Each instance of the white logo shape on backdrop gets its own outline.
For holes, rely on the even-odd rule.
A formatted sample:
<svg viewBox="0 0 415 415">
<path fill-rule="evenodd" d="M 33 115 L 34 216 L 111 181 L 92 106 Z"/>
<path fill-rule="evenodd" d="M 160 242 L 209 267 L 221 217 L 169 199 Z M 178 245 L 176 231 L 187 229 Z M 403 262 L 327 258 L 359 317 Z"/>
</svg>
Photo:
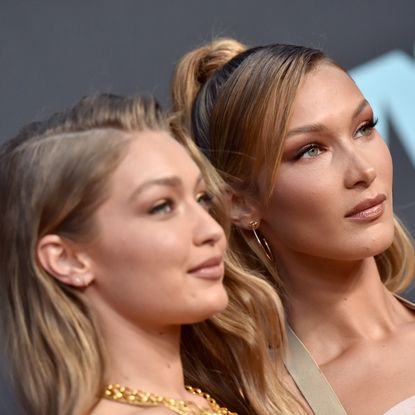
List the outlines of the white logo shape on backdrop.
<svg viewBox="0 0 415 415">
<path fill-rule="evenodd" d="M 392 124 L 414 168 L 415 168 L 415 61 L 405 53 L 399 50 L 394 50 L 390 52 L 355 68 L 350 71 L 350 74 L 372 106 L 376 117 L 379 117 L 379 122 L 377 128 L 387 143 L 388 141 L 388 121 Z"/>
</svg>

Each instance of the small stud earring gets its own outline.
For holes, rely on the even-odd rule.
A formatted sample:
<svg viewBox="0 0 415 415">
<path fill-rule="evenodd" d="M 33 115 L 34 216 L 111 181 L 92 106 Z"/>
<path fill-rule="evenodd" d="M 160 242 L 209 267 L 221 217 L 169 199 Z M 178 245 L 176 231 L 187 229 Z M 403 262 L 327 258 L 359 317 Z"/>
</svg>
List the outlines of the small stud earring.
<svg viewBox="0 0 415 415">
<path fill-rule="evenodd" d="M 258 229 L 260 222 L 257 220 L 251 220 L 249 223 L 249 225 L 252 231 L 256 231 L 254 230 Z"/>
<path fill-rule="evenodd" d="M 76 286 L 83 286 L 84 284 L 84 283 L 83 279 L 79 276 L 75 276 L 73 281 Z"/>
</svg>

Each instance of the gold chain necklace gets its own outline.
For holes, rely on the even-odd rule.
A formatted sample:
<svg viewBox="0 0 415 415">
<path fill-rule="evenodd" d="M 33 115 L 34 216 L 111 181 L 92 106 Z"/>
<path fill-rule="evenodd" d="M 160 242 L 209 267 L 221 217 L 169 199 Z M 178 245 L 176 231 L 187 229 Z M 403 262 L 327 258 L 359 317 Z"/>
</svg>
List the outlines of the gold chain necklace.
<svg viewBox="0 0 415 415">
<path fill-rule="evenodd" d="M 207 402 L 210 408 L 201 408 L 192 401 L 183 400 L 179 400 L 172 398 L 168 398 L 155 394 L 132 389 L 118 384 L 110 384 L 105 387 L 104 397 L 107 399 L 122 403 L 138 406 L 163 406 L 180 415 L 237 415 L 237 413 L 232 412 L 225 408 L 220 406 L 209 394 L 202 392 L 200 389 L 189 386 L 185 386 L 186 390 L 197 396 L 203 397 Z"/>
</svg>

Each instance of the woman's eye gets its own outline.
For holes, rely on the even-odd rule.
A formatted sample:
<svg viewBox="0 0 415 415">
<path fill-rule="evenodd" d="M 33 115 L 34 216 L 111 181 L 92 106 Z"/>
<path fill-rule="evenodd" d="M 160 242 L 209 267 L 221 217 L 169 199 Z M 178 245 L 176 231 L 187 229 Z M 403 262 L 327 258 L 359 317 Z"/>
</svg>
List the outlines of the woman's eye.
<svg viewBox="0 0 415 415">
<path fill-rule="evenodd" d="M 314 158 L 320 155 L 323 151 L 321 147 L 319 145 L 315 144 L 311 144 L 304 147 L 297 153 L 296 152 L 295 159 L 297 160 L 301 158 Z"/>
<path fill-rule="evenodd" d="M 199 194 L 198 194 L 196 198 L 197 202 L 203 206 L 206 210 L 210 210 L 212 208 L 213 204 L 213 199 L 214 199 L 213 195 L 208 192 L 204 192 Z"/>
<path fill-rule="evenodd" d="M 368 136 L 370 135 L 377 124 L 378 120 L 379 119 L 371 119 L 360 126 L 356 132 L 356 135 L 357 137 Z"/>
<path fill-rule="evenodd" d="M 174 206 L 173 201 L 169 200 L 165 200 L 165 201 L 160 202 L 155 205 L 150 209 L 149 213 L 152 214 L 157 214 L 170 213 L 173 209 Z"/>
</svg>

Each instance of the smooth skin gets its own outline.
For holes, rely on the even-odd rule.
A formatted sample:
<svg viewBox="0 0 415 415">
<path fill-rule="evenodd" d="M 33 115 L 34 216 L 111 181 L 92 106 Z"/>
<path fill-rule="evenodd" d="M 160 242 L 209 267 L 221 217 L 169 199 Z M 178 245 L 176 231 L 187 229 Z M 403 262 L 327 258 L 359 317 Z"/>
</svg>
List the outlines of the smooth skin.
<svg viewBox="0 0 415 415">
<path fill-rule="evenodd" d="M 348 413 L 352 415 L 381 415 L 397 403 L 415 394 L 415 315 L 392 295 L 381 282 L 374 257 L 388 248 L 393 240 L 392 180 L 392 163 L 388 148 L 374 127 L 373 110 L 350 77 L 336 66 L 324 63 L 305 76 L 295 98 L 282 160 L 274 191 L 269 201 L 263 196 L 261 205 L 251 205 L 251 216 L 261 219 L 261 231 L 271 245 L 288 294 L 289 322 L 322 370 Z M 357 214 L 354 208 L 362 202 L 376 200 L 377 205 Z M 259 184 L 262 195 L 266 195 L 264 182 L 260 177 Z"/>
<path fill-rule="evenodd" d="M 184 390 L 183 370 L 180 357 L 180 343 L 181 325 L 199 322 L 224 309 L 229 299 L 222 283 L 224 273 L 223 256 L 226 244 L 223 228 L 208 214 L 211 201 L 199 169 L 182 146 L 166 133 L 146 131 L 133 135 L 126 155 L 111 177 L 109 185 L 109 197 L 98 209 L 94 216 L 97 232 L 93 240 L 87 243 L 66 241 L 56 235 L 46 235 L 39 243 L 39 257 L 46 269 L 63 282 L 84 289 L 87 300 L 96 313 L 103 334 L 107 356 L 107 378 L 109 383 L 116 383 L 167 397 L 189 400 L 206 407 L 205 400 Z M 173 413 L 165 408 L 139 408 L 102 399 L 92 415 L 132 415 L 137 413 L 156 414 Z"/>
</svg>

